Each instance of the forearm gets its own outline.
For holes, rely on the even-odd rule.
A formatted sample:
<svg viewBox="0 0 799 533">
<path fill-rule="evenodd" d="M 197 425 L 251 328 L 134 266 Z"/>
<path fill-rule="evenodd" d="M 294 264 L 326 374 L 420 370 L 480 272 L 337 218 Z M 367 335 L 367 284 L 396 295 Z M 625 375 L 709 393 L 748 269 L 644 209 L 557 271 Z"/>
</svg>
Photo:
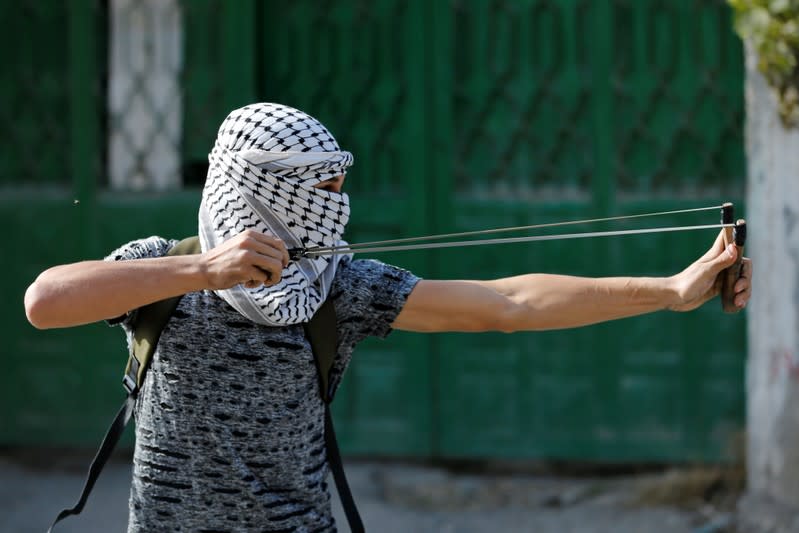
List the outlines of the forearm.
<svg viewBox="0 0 799 533">
<path fill-rule="evenodd" d="M 588 278 L 543 274 L 530 274 L 485 282 L 486 286 L 508 299 L 510 303 L 505 309 L 499 329 L 510 331 L 556 329 L 575 327 L 662 310 L 675 303 L 675 295 L 668 278 L 621 277 L 603 278 Z"/>
<path fill-rule="evenodd" d="M 111 262 L 107 261 L 88 261 L 58 266 L 43 272 L 25 293 L 25 308 L 29 321 L 38 328 L 68 327 L 116 317 L 139 307 L 159 300 L 205 288 L 207 281 L 196 255 Z"/>
</svg>

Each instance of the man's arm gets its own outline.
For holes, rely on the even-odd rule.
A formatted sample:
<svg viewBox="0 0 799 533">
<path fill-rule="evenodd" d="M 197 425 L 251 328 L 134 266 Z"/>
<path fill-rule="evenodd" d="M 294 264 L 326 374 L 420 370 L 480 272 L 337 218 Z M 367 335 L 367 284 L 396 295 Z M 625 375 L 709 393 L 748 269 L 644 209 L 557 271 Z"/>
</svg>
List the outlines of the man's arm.
<svg viewBox="0 0 799 533">
<path fill-rule="evenodd" d="M 279 282 L 282 270 L 288 262 L 288 254 L 283 241 L 248 230 L 199 256 L 179 256 L 120 261 L 87 261 L 53 267 L 42 273 L 27 290 L 25 296 L 25 307 L 28 320 L 36 327 L 41 329 L 73 326 L 117 317 L 149 303 L 203 289 L 224 289 L 242 283 L 252 287 L 262 283 L 268 285 Z"/>
<path fill-rule="evenodd" d="M 393 324 L 395 329 L 432 332 L 455 331 L 516 331 L 570 328 L 667 309 L 688 310 L 698 307 L 717 294 L 719 290 L 715 282 L 717 274 L 733 263 L 736 257 L 735 247 L 725 251 L 721 235 L 707 253 L 679 274 L 666 278 L 627 277 L 587 278 L 546 274 L 531 274 L 489 281 L 420 281 L 410 295 L 407 302 Z M 744 307 L 751 293 L 751 262 L 744 257 L 742 275 L 735 287 L 735 304 Z"/>
</svg>

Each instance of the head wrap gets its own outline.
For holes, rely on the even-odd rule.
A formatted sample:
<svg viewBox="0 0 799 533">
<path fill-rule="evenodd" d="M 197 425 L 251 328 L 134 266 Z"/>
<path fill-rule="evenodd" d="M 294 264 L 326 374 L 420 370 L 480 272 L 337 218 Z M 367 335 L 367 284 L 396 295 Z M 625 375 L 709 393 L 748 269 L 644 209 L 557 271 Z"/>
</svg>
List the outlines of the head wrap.
<svg viewBox="0 0 799 533">
<path fill-rule="evenodd" d="M 284 240 L 286 248 L 345 245 L 341 238 L 350 213 L 348 195 L 317 189 L 314 185 L 344 174 L 353 161 L 352 154 L 341 150 L 332 135 L 320 122 L 299 110 L 278 104 L 258 103 L 234 110 L 222 123 L 213 149 L 209 155 L 209 168 L 199 212 L 199 235 L 203 253 L 249 228 Z M 245 317 L 258 323 L 273 326 L 307 322 L 327 297 L 339 262 L 346 256 L 299 258 L 283 270 L 281 281 L 270 287 L 261 286 L 250 289 L 242 285 L 215 292 Z"/>
</svg>

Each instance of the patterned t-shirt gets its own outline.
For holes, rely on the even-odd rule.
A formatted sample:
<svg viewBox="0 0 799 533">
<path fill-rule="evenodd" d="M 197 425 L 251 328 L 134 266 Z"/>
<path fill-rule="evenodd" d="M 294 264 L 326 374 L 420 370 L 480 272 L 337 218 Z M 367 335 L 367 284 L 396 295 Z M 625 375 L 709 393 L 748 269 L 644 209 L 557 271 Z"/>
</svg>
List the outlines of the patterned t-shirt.
<svg viewBox="0 0 799 533">
<path fill-rule="evenodd" d="M 164 329 L 137 402 L 135 414 L 136 434 L 128 532 L 335 532 L 326 480 L 328 470 L 324 440 L 324 408 L 318 390 L 318 379 L 313 356 L 301 325 L 270 328 L 250 321 L 209 290 L 186 294 Z M 330 295 L 335 304 L 339 337 L 336 360 L 331 375 L 331 386 L 336 389 L 356 344 L 368 336 L 385 337 L 418 279 L 409 272 L 373 260 L 341 261 Z M 108 256 L 108 261 L 164 256 L 176 242 L 154 237 L 128 243 Z M 119 321 L 130 336 L 131 313 Z"/>
</svg>

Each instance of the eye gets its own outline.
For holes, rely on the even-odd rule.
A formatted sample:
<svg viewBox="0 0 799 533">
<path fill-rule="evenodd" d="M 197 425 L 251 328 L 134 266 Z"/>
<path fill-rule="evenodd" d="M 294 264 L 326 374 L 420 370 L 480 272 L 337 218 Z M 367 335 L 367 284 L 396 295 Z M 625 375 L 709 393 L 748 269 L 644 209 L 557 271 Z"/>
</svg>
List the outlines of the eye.
<svg viewBox="0 0 799 533">
<path fill-rule="evenodd" d="M 330 192 L 340 192 L 343 181 L 343 177 L 337 177 L 318 183 L 313 187 L 324 190 Z"/>
</svg>

